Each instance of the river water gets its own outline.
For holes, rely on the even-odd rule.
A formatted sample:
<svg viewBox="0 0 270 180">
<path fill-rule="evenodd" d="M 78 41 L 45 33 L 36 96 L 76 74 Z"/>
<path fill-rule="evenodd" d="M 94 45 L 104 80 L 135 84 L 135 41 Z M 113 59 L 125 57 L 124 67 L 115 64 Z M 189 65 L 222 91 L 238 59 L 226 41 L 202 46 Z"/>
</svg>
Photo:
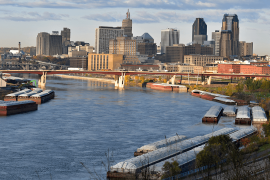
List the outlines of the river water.
<svg viewBox="0 0 270 180">
<path fill-rule="evenodd" d="M 37 111 L 5 117 L 0 117 L 0 179 L 51 179 L 55 180 L 66 179 L 87 179 L 97 177 L 95 174 L 100 175 L 100 177 L 105 178 L 106 171 L 103 167 L 102 162 L 107 163 L 105 153 L 109 151 L 113 153 L 114 162 L 110 164 L 115 164 L 119 162 L 132 157 L 135 150 L 143 145 L 176 135 L 185 135 L 188 137 L 192 137 L 206 134 L 225 127 L 235 127 L 234 122 L 232 118 L 222 118 L 217 125 L 212 125 L 202 124 L 201 120 L 203 116 L 210 107 L 214 105 L 222 105 L 216 102 L 209 101 L 194 97 L 187 93 L 163 92 L 144 88 L 132 87 L 126 88 L 124 91 L 115 89 L 113 84 L 109 84 L 91 81 L 68 79 L 64 79 L 57 77 L 48 77 L 46 87 L 55 91 L 56 95 L 55 99 L 39 106 Z M 32 79 L 37 79 L 38 76 L 20 75 Z M 88 173 L 87 169 L 93 173 Z"/>
</svg>

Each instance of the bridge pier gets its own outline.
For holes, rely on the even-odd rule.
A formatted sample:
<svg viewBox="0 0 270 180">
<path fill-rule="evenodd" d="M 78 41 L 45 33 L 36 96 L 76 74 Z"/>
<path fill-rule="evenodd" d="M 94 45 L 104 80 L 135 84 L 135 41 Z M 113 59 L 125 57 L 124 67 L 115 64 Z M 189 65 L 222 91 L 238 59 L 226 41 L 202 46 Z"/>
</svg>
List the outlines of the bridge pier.
<svg viewBox="0 0 270 180">
<path fill-rule="evenodd" d="M 207 85 L 211 85 L 211 82 L 212 76 L 209 76 L 207 80 Z"/>
<path fill-rule="evenodd" d="M 172 75 L 174 76 L 168 81 L 167 82 L 168 85 L 171 81 L 172 85 L 176 85 L 175 84 L 176 75 Z"/>
<path fill-rule="evenodd" d="M 124 89 L 125 81 L 125 73 L 121 73 L 123 74 L 121 76 L 117 75 L 115 75 L 115 88 L 122 89 Z"/>
<path fill-rule="evenodd" d="M 38 83 L 38 87 L 42 89 L 45 89 L 46 83 L 46 78 L 47 72 L 43 72 L 43 75 L 39 75 L 40 79 L 39 77 Z"/>
</svg>

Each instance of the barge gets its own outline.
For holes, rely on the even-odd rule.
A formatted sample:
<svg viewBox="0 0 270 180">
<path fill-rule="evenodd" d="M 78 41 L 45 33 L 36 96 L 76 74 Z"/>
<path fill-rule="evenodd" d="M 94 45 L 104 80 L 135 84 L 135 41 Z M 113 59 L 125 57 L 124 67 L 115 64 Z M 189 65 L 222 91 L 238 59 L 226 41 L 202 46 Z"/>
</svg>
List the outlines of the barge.
<svg viewBox="0 0 270 180">
<path fill-rule="evenodd" d="M 154 165 L 158 163 L 174 157 L 178 155 L 188 151 L 194 148 L 202 145 L 206 143 L 211 137 L 221 135 L 230 134 L 235 131 L 233 128 L 225 128 L 220 130 L 219 130 L 209 134 L 203 136 L 199 136 L 176 143 L 167 147 L 164 147 L 136 157 L 117 163 L 117 164 L 110 167 L 110 171 L 107 172 L 107 178 L 112 178 L 116 177 L 126 179 L 131 176 L 129 175 L 133 174 L 133 177 L 137 176 L 135 175 L 142 172 L 140 171 L 146 167 L 149 167 Z"/>
<path fill-rule="evenodd" d="M 201 146 L 195 148 L 191 150 L 174 157 L 168 160 L 167 161 L 171 162 L 171 163 L 176 160 L 178 162 L 180 169 L 181 167 L 181 172 L 180 174 L 170 178 L 173 179 L 179 179 L 183 177 L 187 176 L 195 172 L 198 172 L 199 169 L 198 168 L 197 170 L 195 165 L 196 155 L 203 150 L 205 145 L 201 145 Z M 256 132 L 253 128 L 244 128 L 230 134 L 229 135 L 229 136 L 232 140 L 234 143 L 238 143 L 241 139 L 248 137 Z M 155 170 L 157 174 L 158 172 L 162 174 L 162 168 L 165 162 L 165 161 L 163 161 L 155 165 Z M 198 171 L 194 171 L 195 169 Z"/>
<path fill-rule="evenodd" d="M 17 101 L 19 95 L 24 94 L 32 91 L 29 89 L 25 89 L 17 92 L 16 92 L 8 94 L 4 97 L 4 101 Z"/>
<path fill-rule="evenodd" d="M 252 107 L 252 115 L 253 119 L 252 124 L 260 123 L 264 123 L 267 122 L 267 118 L 265 112 L 263 108 L 259 106 L 256 106 Z"/>
<path fill-rule="evenodd" d="M 55 94 L 53 90 L 44 90 L 44 91 L 30 96 L 29 99 L 30 100 L 36 102 L 37 104 L 41 104 L 46 102 L 52 99 L 54 99 Z"/>
<path fill-rule="evenodd" d="M 186 139 L 186 136 L 180 135 L 176 135 L 178 136 L 174 136 L 167 139 L 162 140 L 146 145 L 143 146 L 137 149 L 138 150 L 134 152 L 134 155 L 135 157 L 141 155 L 158 149 L 164 147 L 174 144 L 183 140 Z"/>
<path fill-rule="evenodd" d="M 202 122 L 213 123 L 218 123 L 219 120 L 222 114 L 223 110 L 224 109 L 220 106 L 212 106 L 206 113 L 202 119 Z"/>
<path fill-rule="evenodd" d="M 214 101 L 228 105 L 234 105 L 237 103 L 233 100 L 221 97 L 216 97 L 212 100 Z"/>
<path fill-rule="evenodd" d="M 32 91 L 31 91 L 27 93 L 22 94 L 18 96 L 17 101 L 22 101 L 29 100 L 29 97 L 35 94 L 42 92 L 42 90 L 41 89 L 37 89 Z"/>
<path fill-rule="evenodd" d="M 0 101 L 0 116 L 4 116 L 16 114 L 23 113 L 31 111 L 34 111 L 38 109 L 38 105 L 33 101 Z"/>
<path fill-rule="evenodd" d="M 187 92 L 187 87 L 183 85 L 175 85 L 163 83 L 161 84 L 156 83 L 152 83 L 151 85 L 151 89 L 166 91 L 172 91 L 183 92 Z"/>
<path fill-rule="evenodd" d="M 247 107 L 241 106 L 243 107 L 239 107 L 238 110 L 235 121 L 235 124 L 244 124 L 251 125 L 251 118 L 250 109 Z"/>
<path fill-rule="evenodd" d="M 228 106 L 224 108 L 223 112 L 223 116 L 227 116 L 231 117 L 236 116 L 237 109 L 235 108 L 237 107 L 232 106 Z"/>
</svg>

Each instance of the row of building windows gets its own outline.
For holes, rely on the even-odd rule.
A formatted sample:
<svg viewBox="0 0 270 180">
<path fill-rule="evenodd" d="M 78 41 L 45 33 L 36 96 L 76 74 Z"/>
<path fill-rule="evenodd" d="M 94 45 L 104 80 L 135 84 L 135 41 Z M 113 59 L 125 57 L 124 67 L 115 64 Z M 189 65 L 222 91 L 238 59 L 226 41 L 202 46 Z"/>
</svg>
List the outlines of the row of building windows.
<svg viewBox="0 0 270 180">
<path fill-rule="evenodd" d="M 91 55 L 91 70 L 97 70 L 104 69 L 108 69 L 108 55 L 104 56 L 106 55 Z"/>
</svg>

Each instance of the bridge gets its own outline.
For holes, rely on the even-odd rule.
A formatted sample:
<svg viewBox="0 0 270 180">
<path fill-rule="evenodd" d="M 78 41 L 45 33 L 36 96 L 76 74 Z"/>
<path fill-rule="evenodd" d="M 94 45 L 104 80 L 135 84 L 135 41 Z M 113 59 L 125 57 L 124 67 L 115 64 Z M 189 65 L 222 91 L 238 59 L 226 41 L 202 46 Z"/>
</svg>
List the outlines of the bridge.
<svg viewBox="0 0 270 180">
<path fill-rule="evenodd" d="M 58 74 L 71 74 L 75 73 L 86 74 L 104 74 L 115 75 L 115 86 L 120 88 L 124 88 L 124 84 L 125 76 L 128 75 L 164 75 L 169 76 L 172 78 L 168 81 L 175 85 L 175 81 L 176 75 L 178 75 L 185 76 L 201 76 L 203 81 L 207 80 L 207 84 L 211 84 L 211 79 L 213 76 L 218 77 L 229 77 L 233 78 L 237 77 L 254 78 L 258 77 L 263 78 L 270 78 L 270 75 L 264 74 L 237 74 L 233 73 L 229 74 L 217 73 L 194 73 L 172 72 L 160 72 L 154 71 L 156 72 L 142 71 L 91 71 L 71 70 L 0 70 L 0 72 L 5 73 L 22 73 L 33 74 L 37 74 L 39 75 L 39 79 L 38 83 L 39 87 L 44 88 L 45 88 L 46 84 L 46 77 L 47 75 Z"/>
<path fill-rule="evenodd" d="M 3 69 L 7 69 L 30 70 L 37 70 L 41 69 L 48 70 L 56 70 L 54 69 L 64 70 L 68 69 L 69 66 L 55 64 L 51 63 L 43 62 L 39 62 L 35 64 L 31 63 L 22 63 L 9 61 L 5 61 L 0 64 L 0 68 Z"/>
</svg>

